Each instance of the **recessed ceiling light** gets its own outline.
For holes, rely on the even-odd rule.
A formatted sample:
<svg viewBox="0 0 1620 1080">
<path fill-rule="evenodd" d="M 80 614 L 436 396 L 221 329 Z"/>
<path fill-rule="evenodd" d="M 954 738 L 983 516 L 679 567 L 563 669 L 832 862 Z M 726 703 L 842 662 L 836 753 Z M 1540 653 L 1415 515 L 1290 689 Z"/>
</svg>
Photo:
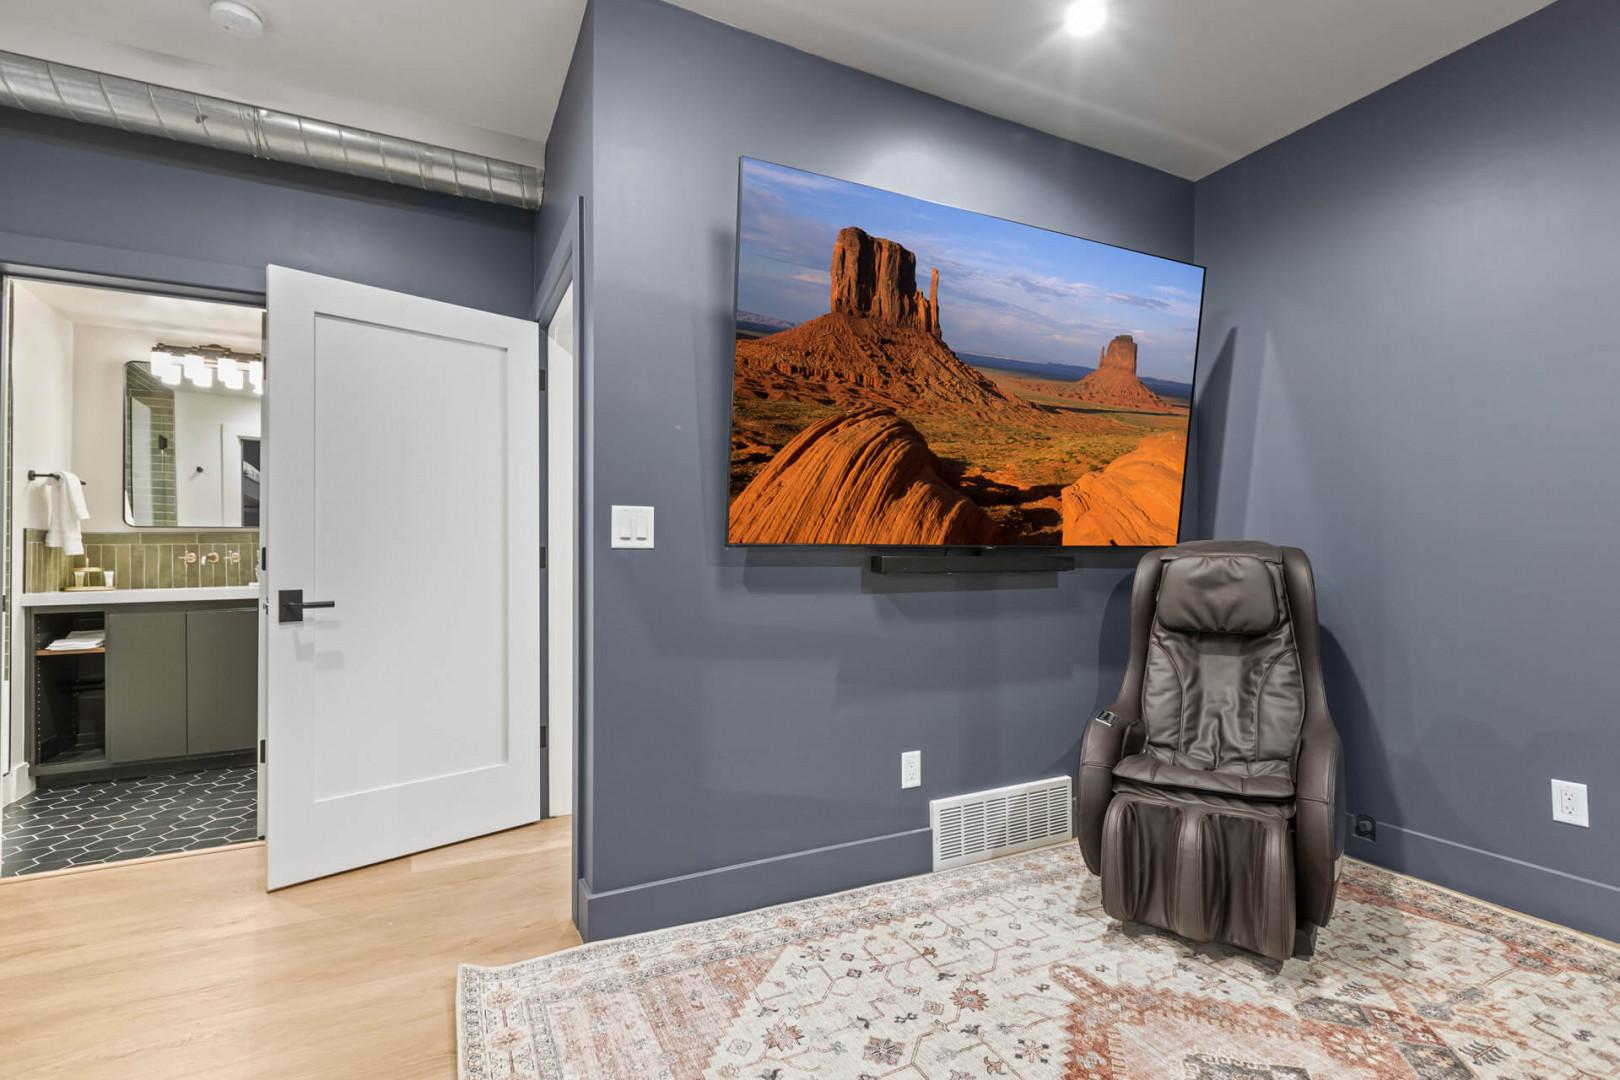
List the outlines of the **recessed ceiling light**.
<svg viewBox="0 0 1620 1080">
<path fill-rule="evenodd" d="M 1063 23 L 1065 30 L 1071 35 L 1077 37 L 1086 37 L 1095 34 L 1106 24 L 1108 15 L 1106 0 L 1072 0 L 1065 12 Z"/>
<path fill-rule="evenodd" d="M 264 33 L 264 23 L 262 17 L 250 7 L 238 0 L 213 0 L 209 7 L 210 20 L 219 28 L 232 36 L 246 38 L 258 38 Z"/>
</svg>

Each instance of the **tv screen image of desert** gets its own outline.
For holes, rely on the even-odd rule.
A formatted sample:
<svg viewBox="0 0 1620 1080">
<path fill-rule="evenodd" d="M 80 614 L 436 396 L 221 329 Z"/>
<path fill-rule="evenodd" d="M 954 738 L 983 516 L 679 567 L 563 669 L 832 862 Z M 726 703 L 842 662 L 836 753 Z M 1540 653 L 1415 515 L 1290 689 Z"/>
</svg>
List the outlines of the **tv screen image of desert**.
<svg viewBox="0 0 1620 1080">
<path fill-rule="evenodd" d="M 728 543 L 903 546 L 1158 546 L 1177 540 L 1203 279 L 1199 267 L 744 157 L 740 189 Z"/>
</svg>

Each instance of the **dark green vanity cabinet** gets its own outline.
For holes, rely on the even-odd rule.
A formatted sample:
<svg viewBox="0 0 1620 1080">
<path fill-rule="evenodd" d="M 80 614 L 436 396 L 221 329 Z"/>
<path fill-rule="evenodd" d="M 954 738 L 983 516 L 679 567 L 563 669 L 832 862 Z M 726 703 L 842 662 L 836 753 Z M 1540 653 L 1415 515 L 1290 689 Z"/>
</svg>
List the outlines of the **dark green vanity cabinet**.
<svg viewBox="0 0 1620 1080">
<path fill-rule="evenodd" d="M 107 640 L 105 710 L 105 756 L 109 764 L 187 756 L 187 715 L 188 680 L 187 663 L 187 622 L 190 614 L 184 611 L 128 611 L 113 609 L 106 614 Z"/>
<path fill-rule="evenodd" d="M 28 681 L 28 737 L 35 778 L 48 785 L 133 776 L 180 767 L 194 761 L 210 765 L 250 760 L 257 742 L 259 612 L 251 603 L 216 599 L 181 600 L 132 603 L 58 602 L 29 608 L 26 629 L 32 673 Z M 44 652 L 44 645 L 74 629 L 106 629 L 105 648 L 79 655 Z"/>
<path fill-rule="evenodd" d="M 250 749 L 257 740 L 257 695 L 258 612 L 251 608 L 187 611 L 187 631 L 186 641 L 187 753 L 193 755 Z"/>
<path fill-rule="evenodd" d="M 257 738 L 257 612 L 249 607 L 176 611 L 109 611 L 106 676 L 106 753 L 109 764 L 249 750 Z"/>
</svg>

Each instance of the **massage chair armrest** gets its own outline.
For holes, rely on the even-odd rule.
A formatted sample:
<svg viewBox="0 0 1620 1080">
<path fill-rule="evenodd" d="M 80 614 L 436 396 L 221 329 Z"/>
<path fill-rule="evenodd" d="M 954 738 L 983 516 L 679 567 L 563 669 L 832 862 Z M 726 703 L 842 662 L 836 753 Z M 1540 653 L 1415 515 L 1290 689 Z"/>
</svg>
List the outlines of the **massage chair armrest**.
<svg viewBox="0 0 1620 1080">
<path fill-rule="evenodd" d="M 1319 926 L 1326 925 L 1333 909 L 1343 849 L 1343 772 L 1342 749 L 1336 729 L 1324 709 L 1309 710 L 1303 729 L 1296 771 L 1296 798 L 1295 847 L 1299 919 Z"/>
<path fill-rule="evenodd" d="M 1135 704 L 1116 702 L 1088 720 L 1083 737 L 1076 793 L 1078 814 L 1077 831 L 1084 862 L 1093 873 L 1100 873 L 1103 822 L 1113 789 L 1112 771 L 1125 754 L 1127 738 L 1139 720 Z"/>
</svg>

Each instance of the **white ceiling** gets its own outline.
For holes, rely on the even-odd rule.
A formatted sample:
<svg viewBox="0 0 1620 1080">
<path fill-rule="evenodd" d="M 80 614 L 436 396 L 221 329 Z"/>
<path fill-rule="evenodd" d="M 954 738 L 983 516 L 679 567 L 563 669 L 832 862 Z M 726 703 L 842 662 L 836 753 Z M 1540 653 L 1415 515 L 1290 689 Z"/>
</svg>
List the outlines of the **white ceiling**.
<svg viewBox="0 0 1620 1080">
<path fill-rule="evenodd" d="M 261 39 L 236 39 L 212 26 L 206 0 L 0 0 L 0 49 L 446 146 L 538 167 L 577 36 L 586 0 L 247 0 L 267 24 Z"/>
<path fill-rule="evenodd" d="M 1075 39 L 1061 30 L 1064 0 L 670 0 L 679 6 L 899 83 L 1189 178 L 1198 179 L 1550 3 L 1545 0 L 1110 0 L 1110 22 L 1093 38 Z"/>
<path fill-rule="evenodd" d="M 855 68 L 1189 178 L 1199 178 L 1547 4 L 1550 0 L 1112 0 L 1110 25 L 1092 39 L 1074 40 L 1060 29 L 1064 0 L 671 0 L 678 5 Z M 539 166 L 580 23 L 585 0 L 250 0 L 267 21 L 261 40 L 235 40 L 210 25 L 206 0 L 0 0 L 0 48 Z"/>
<path fill-rule="evenodd" d="M 252 352 L 260 351 L 263 308 L 52 282 L 18 280 L 15 287 L 28 292 L 75 325 L 144 331 L 152 334 L 154 340 L 177 345 L 216 344 Z"/>
</svg>

